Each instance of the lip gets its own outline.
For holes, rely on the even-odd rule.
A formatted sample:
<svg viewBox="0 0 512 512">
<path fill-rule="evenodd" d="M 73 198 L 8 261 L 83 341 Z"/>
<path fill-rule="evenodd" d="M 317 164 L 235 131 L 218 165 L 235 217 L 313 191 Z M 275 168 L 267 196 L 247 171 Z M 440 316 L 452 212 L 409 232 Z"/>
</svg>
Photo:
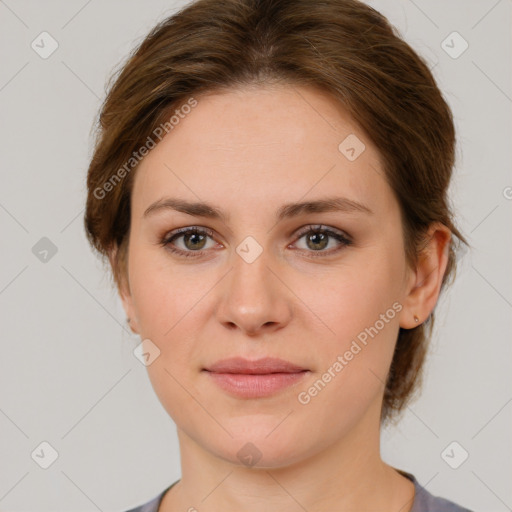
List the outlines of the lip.
<svg viewBox="0 0 512 512">
<path fill-rule="evenodd" d="M 253 361 L 238 357 L 218 361 L 207 368 L 203 369 L 212 380 L 222 389 L 235 397 L 244 398 L 260 398 L 273 395 L 301 381 L 310 370 L 281 359 L 267 357 Z"/>
<path fill-rule="evenodd" d="M 282 359 L 267 357 L 255 360 L 250 360 L 239 357 L 224 359 L 218 361 L 206 368 L 204 370 L 216 373 L 249 374 L 258 375 L 276 373 L 298 373 L 307 369 Z"/>
</svg>

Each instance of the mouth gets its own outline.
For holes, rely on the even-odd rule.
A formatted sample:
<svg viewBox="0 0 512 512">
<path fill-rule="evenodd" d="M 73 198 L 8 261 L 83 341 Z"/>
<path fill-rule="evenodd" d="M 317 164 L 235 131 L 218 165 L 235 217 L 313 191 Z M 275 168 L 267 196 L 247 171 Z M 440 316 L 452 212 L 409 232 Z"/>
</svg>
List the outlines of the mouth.
<svg viewBox="0 0 512 512">
<path fill-rule="evenodd" d="M 252 361 L 241 358 L 231 358 L 218 361 L 203 370 L 222 390 L 238 398 L 261 398 L 273 395 L 301 381 L 311 371 L 285 360 L 273 358 L 264 358 Z"/>
<path fill-rule="evenodd" d="M 260 375 L 278 373 L 297 373 L 308 370 L 308 369 L 282 359 L 268 357 L 255 360 L 250 360 L 239 357 L 220 360 L 209 366 L 203 369 L 210 372 L 217 373 L 245 374 Z"/>
</svg>

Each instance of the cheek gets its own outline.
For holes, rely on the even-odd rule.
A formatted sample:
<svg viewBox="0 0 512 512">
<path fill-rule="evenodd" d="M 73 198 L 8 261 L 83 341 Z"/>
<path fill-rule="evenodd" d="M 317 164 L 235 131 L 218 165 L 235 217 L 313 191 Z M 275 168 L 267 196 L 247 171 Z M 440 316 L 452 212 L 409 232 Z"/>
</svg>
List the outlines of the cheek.
<svg viewBox="0 0 512 512">
<path fill-rule="evenodd" d="M 137 317 L 139 330 L 141 339 L 150 339 L 160 349 L 160 355 L 147 369 L 154 386 L 169 394 L 174 394 L 177 381 L 182 382 L 191 378 L 199 365 L 198 353 L 201 347 L 197 344 L 204 336 L 203 329 L 205 325 L 198 321 L 198 316 L 207 302 L 204 296 L 215 281 L 214 277 L 205 281 L 206 276 L 196 271 L 190 266 L 186 269 L 171 265 L 157 250 L 134 247 L 130 262 L 130 282 L 133 302 Z M 171 373 L 178 381 L 172 380 Z"/>
<path fill-rule="evenodd" d="M 382 246 L 374 251 L 366 251 L 364 259 L 360 258 L 358 263 L 337 271 L 323 288 L 304 288 L 296 294 L 308 298 L 308 305 L 323 322 L 315 329 L 322 333 L 318 345 L 321 349 L 323 367 L 319 370 L 321 375 L 325 372 L 330 373 L 324 378 L 331 381 L 325 386 L 333 390 L 325 395 L 325 400 L 337 402 L 344 402 L 351 407 L 368 402 L 383 387 L 392 358 L 399 329 L 399 314 L 402 309 L 400 288 L 403 259 L 395 250 Z"/>
<path fill-rule="evenodd" d="M 150 339 L 160 349 L 160 354 L 146 369 L 152 386 L 158 399 L 171 417 L 178 419 L 180 425 L 185 426 L 190 419 L 190 397 L 186 391 L 193 380 L 196 367 L 190 362 L 194 362 L 194 339 L 199 339 L 198 334 L 190 329 L 193 324 L 194 305 L 204 292 L 198 289 L 196 284 L 182 272 L 173 274 L 173 269 L 157 258 L 154 252 L 134 250 L 131 255 L 130 282 L 134 306 L 137 315 L 139 331 L 141 339 Z"/>
<path fill-rule="evenodd" d="M 298 391 L 303 393 L 297 397 L 297 408 L 309 417 L 316 417 L 323 425 L 322 432 L 331 431 L 337 434 L 348 431 L 370 408 L 371 404 L 380 407 L 386 380 L 393 354 L 399 327 L 397 318 L 402 305 L 397 301 L 388 300 L 379 292 L 386 292 L 385 282 L 372 280 L 372 288 L 355 286 L 352 288 L 346 287 L 347 294 L 330 296 L 331 300 L 324 303 L 326 310 L 323 319 L 335 333 L 328 332 L 320 338 L 318 345 L 318 352 L 321 356 L 321 363 L 311 381 Z"/>
<path fill-rule="evenodd" d="M 131 248 L 129 263 L 129 277 L 133 303 L 137 316 L 140 335 L 148 338 L 162 339 L 171 334 L 173 327 L 193 306 L 195 294 L 195 284 L 186 279 L 182 272 L 175 272 L 162 256 L 163 248 L 146 248 L 141 245 L 134 244 Z"/>
<path fill-rule="evenodd" d="M 384 250 L 369 251 L 362 257 L 354 256 L 354 260 L 339 268 L 322 276 L 306 280 L 302 277 L 298 277 L 294 289 L 314 314 L 322 328 L 327 343 L 331 344 L 330 340 L 336 343 L 338 349 L 343 348 L 348 341 L 378 322 L 379 331 L 387 331 L 388 323 L 397 324 L 397 306 L 393 307 L 401 298 L 400 282 L 401 268 L 400 257 L 389 254 Z M 384 314 L 385 326 L 379 321 Z"/>
</svg>

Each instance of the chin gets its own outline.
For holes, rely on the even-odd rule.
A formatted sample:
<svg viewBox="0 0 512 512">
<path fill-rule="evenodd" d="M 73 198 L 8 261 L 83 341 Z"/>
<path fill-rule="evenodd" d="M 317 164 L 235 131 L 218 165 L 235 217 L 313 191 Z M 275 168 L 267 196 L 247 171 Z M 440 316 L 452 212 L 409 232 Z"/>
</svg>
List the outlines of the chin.
<svg viewBox="0 0 512 512">
<path fill-rule="evenodd" d="M 246 467 L 252 469 L 275 469 L 287 467 L 297 463 L 307 457 L 307 453 L 299 452 L 295 443 L 291 443 L 285 446 L 271 441 L 262 436 L 262 438 L 251 441 L 248 438 L 241 441 L 234 440 L 227 446 L 218 447 L 214 452 L 215 455 L 232 464 L 242 467 Z"/>
<path fill-rule="evenodd" d="M 239 418 L 235 422 L 219 421 L 231 433 L 232 437 L 219 428 L 215 436 L 205 437 L 203 432 L 199 433 L 199 437 L 194 438 L 198 444 L 217 457 L 237 466 L 258 469 L 274 469 L 288 466 L 298 463 L 322 448 L 321 446 L 316 446 L 318 439 L 307 439 L 303 428 L 290 424 L 286 425 L 290 418 L 283 421 L 284 415 L 277 417 L 273 415 Z M 299 429 L 298 433 L 295 427 Z"/>
</svg>

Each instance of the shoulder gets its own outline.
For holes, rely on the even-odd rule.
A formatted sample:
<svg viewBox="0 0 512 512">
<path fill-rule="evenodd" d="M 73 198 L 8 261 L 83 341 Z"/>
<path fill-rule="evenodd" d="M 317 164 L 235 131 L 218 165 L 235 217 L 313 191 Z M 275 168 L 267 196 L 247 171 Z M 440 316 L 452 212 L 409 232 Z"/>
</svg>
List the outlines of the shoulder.
<svg viewBox="0 0 512 512">
<path fill-rule="evenodd" d="M 415 487 L 415 496 L 412 508 L 410 512 L 472 512 L 472 511 L 444 498 L 438 497 L 433 495 L 418 483 L 415 477 L 411 474 L 408 473 L 404 475 L 411 479 Z"/>
<path fill-rule="evenodd" d="M 412 481 L 415 487 L 415 496 L 412 508 L 410 512 L 474 512 L 469 509 L 463 507 L 449 500 L 439 497 L 433 495 L 418 483 L 414 475 L 400 471 L 401 473 Z M 147 503 L 131 509 L 125 512 L 158 512 L 159 505 L 165 493 L 174 483 Z"/>
<path fill-rule="evenodd" d="M 173 486 L 171 486 L 165 489 L 150 501 L 137 507 L 131 509 L 125 512 L 158 512 L 158 508 L 162 500 L 164 495 L 168 489 Z"/>
</svg>

